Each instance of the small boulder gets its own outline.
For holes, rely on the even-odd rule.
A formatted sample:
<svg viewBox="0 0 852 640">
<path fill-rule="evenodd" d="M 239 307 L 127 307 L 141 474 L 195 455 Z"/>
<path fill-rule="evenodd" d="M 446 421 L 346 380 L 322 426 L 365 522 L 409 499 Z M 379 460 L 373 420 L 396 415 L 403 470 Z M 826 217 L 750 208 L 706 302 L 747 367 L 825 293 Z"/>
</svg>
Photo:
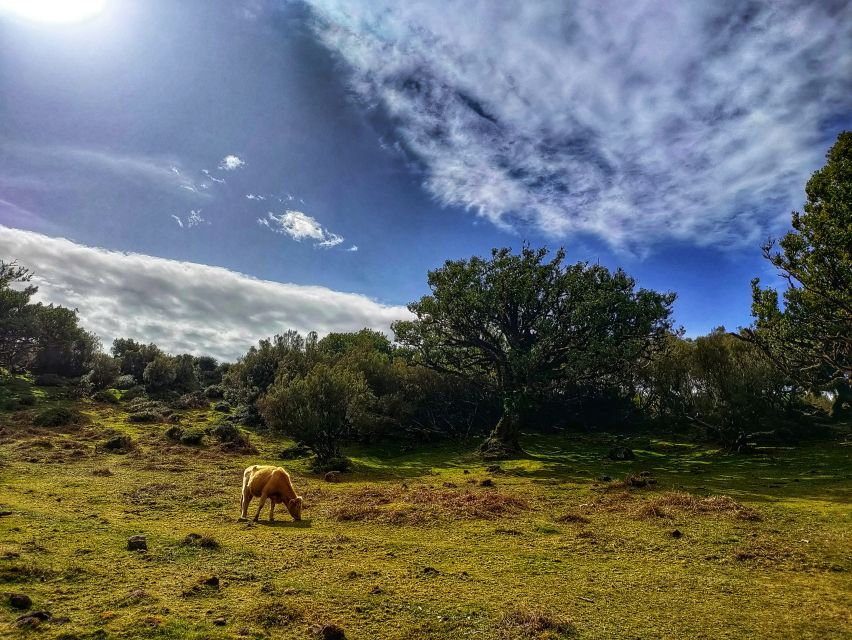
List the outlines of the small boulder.
<svg viewBox="0 0 852 640">
<path fill-rule="evenodd" d="M 148 550 L 146 536 L 142 535 L 133 535 L 128 540 L 127 547 L 128 551 L 144 551 Z"/>
<path fill-rule="evenodd" d="M 479 484 L 480 487 L 491 487 L 495 486 L 495 485 L 494 481 L 489 478 L 487 478 L 480 481 Z"/>
<path fill-rule="evenodd" d="M 9 595 L 9 603 L 12 608 L 20 610 L 26 610 L 30 609 L 32 605 L 32 601 L 30 597 L 24 594 L 14 593 Z"/>
<path fill-rule="evenodd" d="M 610 459 L 618 461 L 631 460 L 635 459 L 635 455 L 633 451 L 629 448 L 624 446 L 616 446 L 611 448 L 608 454 L 608 456 Z"/>
<path fill-rule="evenodd" d="M 674 529 L 670 534 L 673 538 L 677 539 L 682 538 L 683 534 L 680 530 L 676 529 Z"/>
<path fill-rule="evenodd" d="M 203 586 L 210 587 L 215 589 L 219 589 L 220 581 L 217 576 L 211 576 L 209 577 L 203 578 L 199 580 L 199 584 Z"/>
<path fill-rule="evenodd" d="M 342 628 L 334 624 L 323 625 L 319 635 L 324 640 L 345 640 L 345 633 Z"/>
<path fill-rule="evenodd" d="M 218 617 L 220 618 L 215 618 L 212 622 L 213 625 L 218 626 L 225 626 L 226 624 L 226 619 L 223 617 Z"/>
<path fill-rule="evenodd" d="M 339 471 L 328 471 L 324 476 L 325 482 L 341 482 L 342 476 Z"/>
</svg>

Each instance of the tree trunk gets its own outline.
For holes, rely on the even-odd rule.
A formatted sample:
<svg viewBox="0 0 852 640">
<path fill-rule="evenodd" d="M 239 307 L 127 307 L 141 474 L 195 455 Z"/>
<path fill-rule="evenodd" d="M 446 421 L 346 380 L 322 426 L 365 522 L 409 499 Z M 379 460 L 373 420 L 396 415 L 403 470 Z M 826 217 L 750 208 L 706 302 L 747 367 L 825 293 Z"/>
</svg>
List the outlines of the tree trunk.
<svg viewBox="0 0 852 640">
<path fill-rule="evenodd" d="M 830 418 L 836 422 L 842 420 L 847 414 L 852 416 L 852 388 L 848 383 L 841 381 L 835 387 L 835 397 L 830 412 Z"/>
<path fill-rule="evenodd" d="M 520 417 L 516 411 L 504 409 L 503 414 L 488 438 L 484 441 L 479 450 L 482 458 L 488 460 L 504 459 L 524 453 L 519 444 L 519 437 L 521 421 Z"/>
</svg>

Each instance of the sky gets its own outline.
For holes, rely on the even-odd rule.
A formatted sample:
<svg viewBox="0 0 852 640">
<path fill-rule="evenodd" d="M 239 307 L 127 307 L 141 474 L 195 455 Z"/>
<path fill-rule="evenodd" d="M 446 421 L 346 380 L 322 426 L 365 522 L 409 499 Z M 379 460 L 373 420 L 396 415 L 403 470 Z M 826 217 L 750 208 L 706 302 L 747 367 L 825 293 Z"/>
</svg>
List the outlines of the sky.
<svg viewBox="0 0 852 640">
<path fill-rule="evenodd" d="M 622 267 L 644 287 L 677 292 L 675 320 L 690 336 L 749 324 L 750 279 L 773 282 L 773 272 L 761 255 L 761 243 L 784 232 L 804 199 L 804 185 L 839 132 L 852 126 L 852 2 L 582 2 L 502 0 L 181 0 L 0 0 L 0 260 L 16 259 L 35 272 L 39 299 L 80 309 L 80 319 L 108 345 L 117 335 L 155 341 L 168 350 L 236 358 L 258 339 L 290 329 L 325 332 L 372 328 L 387 331 L 392 320 L 407 316 L 405 305 L 427 293 L 426 273 L 448 260 L 488 254 L 492 247 L 565 246 L 569 259 Z"/>
</svg>

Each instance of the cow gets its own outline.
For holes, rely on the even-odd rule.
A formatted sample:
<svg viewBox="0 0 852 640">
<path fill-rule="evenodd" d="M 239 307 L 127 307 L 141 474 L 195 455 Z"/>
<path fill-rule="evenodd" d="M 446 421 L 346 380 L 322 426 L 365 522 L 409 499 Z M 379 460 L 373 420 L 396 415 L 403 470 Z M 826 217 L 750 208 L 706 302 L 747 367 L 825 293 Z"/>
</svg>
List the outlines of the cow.
<svg viewBox="0 0 852 640">
<path fill-rule="evenodd" d="M 281 467 L 262 465 L 255 465 L 245 469 L 243 476 L 243 482 L 240 520 L 247 520 L 247 513 L 249 504 L 254 496 L 260 498 L 260 503 L 254 518 L 256 523 L 267 499 L 271 501 L 270 514 L 270 521 L 274 520 L 275 505 L 281 503 L 285 504 L 290 514 L 296 521 L 300 521 L 303 501 L 302 496 L 297 495 L 292 485 L 289 474 Z"/>
</svg>

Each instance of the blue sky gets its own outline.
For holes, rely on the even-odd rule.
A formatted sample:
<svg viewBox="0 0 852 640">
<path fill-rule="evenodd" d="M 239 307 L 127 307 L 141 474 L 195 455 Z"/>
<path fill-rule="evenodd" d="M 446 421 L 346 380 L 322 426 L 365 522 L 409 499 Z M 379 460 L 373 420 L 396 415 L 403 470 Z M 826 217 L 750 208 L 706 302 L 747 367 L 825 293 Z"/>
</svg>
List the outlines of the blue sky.
<svg viewBox="0 0 852 640">
<path fill-rule="evenodd" d="M 623 267 L 647 287 L 677 291 L 676 320 L 692 334 L 749 323 L 749 279 L 772 274 L 759 254 L 762 239 L 781 233 L 804 197 L 803 186 L 840 130 L 852 127 L 852 10 L 849 3 L 713 3 L 712 7 L 655 3 L 480 2 L 288 1 L 105 0 L 103 10 L 82 22 L 55 24 L 19 17 L 5 0 L 0 3 L 0 225 L 0 251 L 37 271 L 43 299 L 74 306 L 106 341 L 119 334 L 160 341 L 173 350 L 209 351 L 232 358 L 257 338 L 288 328 L 331 330 L 385 325 L 407 303 L 425 293 L 425 274 L 446 259 L 487 253 L 493 246 L 565 245 L 570 258 Z M 260 301 L 221 289 L 221 305 L 211 304 L 206 266 L 227 268 L 230 287 L 252 279 L 291 287 L 276 308 L 253 314 Z M 320 301 L 354 293 L 331 312 Z M 171 281 L 170 307 L 150 303 L 168 290 Z M 228 333 L 227 346 L 201 344 Z M 141 272 L 161 274 L 144 283 L 133 280 Z M 170 308 L 182 327 L 166 326 Z"/>
</svg>

